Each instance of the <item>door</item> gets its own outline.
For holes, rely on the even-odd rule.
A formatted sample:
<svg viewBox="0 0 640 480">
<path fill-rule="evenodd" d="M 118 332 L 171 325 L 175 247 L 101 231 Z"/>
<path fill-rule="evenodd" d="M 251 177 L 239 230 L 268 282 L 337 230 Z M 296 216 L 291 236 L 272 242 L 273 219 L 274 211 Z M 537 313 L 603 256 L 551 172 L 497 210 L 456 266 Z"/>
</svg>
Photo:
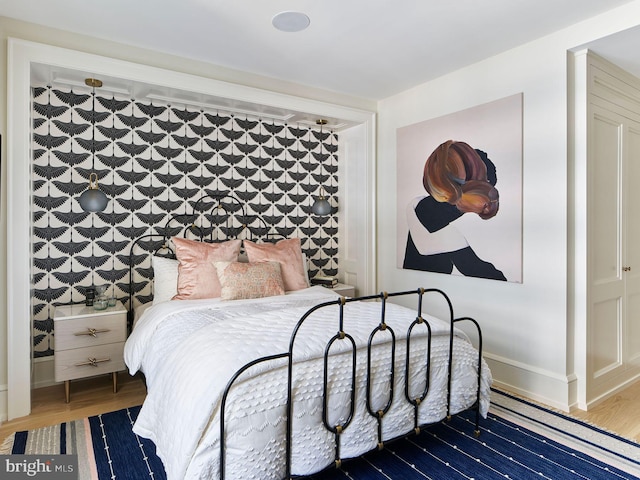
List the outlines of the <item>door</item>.
<svg viewBox="0 0 640 480">
<path fill-rule="evenodd" d="M 596 97 L 591 104 L 590 125 L 589 183 L 588 194 L 590 254 L 589 268 L 590 288 L 590 308 L 587 333 L 587 350 L 588 396 L 593 402 L 610 394 L 638 374 L 638 365 L 640 358 L 640 255 L 637 250 L 640 245 L 640 218 L 637 213 L 640 205 L 640 137 L 640 124 L 629 117 L 620 106 Z"/>
</svg>

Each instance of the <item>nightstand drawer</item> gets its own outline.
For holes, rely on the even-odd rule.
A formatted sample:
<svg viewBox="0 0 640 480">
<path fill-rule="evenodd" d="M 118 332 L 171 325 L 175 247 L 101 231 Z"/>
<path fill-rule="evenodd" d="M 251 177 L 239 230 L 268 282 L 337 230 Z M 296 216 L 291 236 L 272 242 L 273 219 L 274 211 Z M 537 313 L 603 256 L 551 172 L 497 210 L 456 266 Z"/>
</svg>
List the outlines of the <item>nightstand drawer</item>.
<svg viewBox="0 0 640 480">
<path fill-rule="evenodd" d="M 83 318 L 69 319 L 62 321 L 56 321 L 54 333 L 55 337 L 55 348 L 56 354 L 60 351 L 78 348 L 121 342 L 126 341 L 126 317 L 119 315 L 92 315 L 94 316 Z"/>
<path fill-rule="evenodd" d="M 55 380 L 60 381 L 69 380 L 119 371 L 126 369 L 123 358 L 124 342 L 60 351 L 55 351 Z"/>
</svg>

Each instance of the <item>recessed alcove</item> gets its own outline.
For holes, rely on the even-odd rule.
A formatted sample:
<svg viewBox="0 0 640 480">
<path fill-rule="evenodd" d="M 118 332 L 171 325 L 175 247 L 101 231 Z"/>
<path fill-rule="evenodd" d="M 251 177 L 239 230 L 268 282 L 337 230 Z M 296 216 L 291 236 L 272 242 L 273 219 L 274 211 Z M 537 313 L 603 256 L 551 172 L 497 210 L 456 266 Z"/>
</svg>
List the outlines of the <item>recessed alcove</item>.
<svg viewBox="0 0 640 480">
<path fill-rule="evenodd" d="M 307 126 L 314 125 L 318 118 L 328 119 L 328 127 L 340 133 L 340 185 L 338 222 L 340 227 L 339 261 L 342 279 L 357 286 L 360 293 L 372 293 L 375 289 L 375 113 L 187 74 L 51 46 L 14 39 L 10 39 L 8 61 L 8 96 L 7 115 L 11 120 L 7 126 L 7 221 L 8 271 L 7 298 L 8 375 L 6 398 L 0 398 L 0 405 L 6 405 L 7 418 L 12 419 L 29 414 L 33 367 L 32 356 L 32 318 L 30 309 L 32 289 L 32 260 L 31 169 L 32 149 L 31 86 L 41 84 L 84 85 L 84 78 L 98 77 L 104 81 L 104 89 L 135 99 L 198 107 Z"/>
</svg>

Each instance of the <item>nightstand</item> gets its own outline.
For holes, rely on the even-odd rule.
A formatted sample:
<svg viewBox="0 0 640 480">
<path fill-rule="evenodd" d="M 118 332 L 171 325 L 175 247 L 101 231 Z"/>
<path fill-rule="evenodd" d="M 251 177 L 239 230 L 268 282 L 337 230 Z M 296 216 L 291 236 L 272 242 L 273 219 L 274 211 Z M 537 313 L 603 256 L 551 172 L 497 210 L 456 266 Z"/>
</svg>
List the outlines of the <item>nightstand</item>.
<svg viewBox="0 0 640 480">
<path fill-rule="evenodd" d="M 78 305 L 67 305 L 57 306 L 54 313 L 54 327 L 55 343 L 54 348 L 55 380 L 59 382 L 64 381 L 66 402 L 70 402 L 70 380 L 83 378 L 112 372 L 113 392 L 117 392 L 117 372 L 125 369 L 123 353 L 127 329 L 127 311 L 119 300 L 115 306 L 102 310 L 95 310 L 92 306 Z"/>
<path fill-rule="evenodd" d="M 326 287 L 329 288 L 340 295 L 347 297 L 354 297 L 355 295 L 355 287 L 351 285 L 339 283 L 332 287 Z"/>
</svg>

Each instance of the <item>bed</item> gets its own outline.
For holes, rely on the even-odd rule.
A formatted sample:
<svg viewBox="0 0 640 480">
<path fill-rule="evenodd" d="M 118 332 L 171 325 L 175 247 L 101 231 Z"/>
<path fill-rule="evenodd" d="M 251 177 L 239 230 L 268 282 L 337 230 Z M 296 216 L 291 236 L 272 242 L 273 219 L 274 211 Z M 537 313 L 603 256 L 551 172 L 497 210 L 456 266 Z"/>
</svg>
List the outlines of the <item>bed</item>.
<svg viewBox="0 0 640 480">
<path fill-rule="evenodd" d="M 131 374 L 143 372 L 149 391 L 134 426 L 134 433 L 153 440 L 169 479 L 277 479 L 302 477 L 342 464 L 344 459 L 356 457 L 401 436 L 419 433 L 421 427 L 467 409 L 476 409 L 476 424 L 488 411 L 491 374 L 481 355 L 482 336 L 474 319 L 454 317 L 450 299 L 438 289 L 420 289 L 345 299 L 325 287 L 309 287 L 298 239 L 282 239 L 274 243 L 235 239 L 210 242 L 173 237 L 169 247 L 165 239 L 153 253 L 154 301 L 131 310 L 141 310 L 125 346 L 125 361 Z M 423 301 L 431 296 L 446 304 L 451 316 L 444 321 L 424 313 Z M 212 278 L 212 265 L 220 285 L 218 294 L 182 296 L 180 285 L 196 290 Z M 187 265 L 185 258 L 202 262 L 210 269 L 207 277 L 179 274 L 175 278 L 175 268 Z M 457 326 L 464 321 L 478 331 L 474 342 Z M 213 251 L 223 259 L 214 259 L 202 250 Z M 399 304 L 396 300 L 416 305 L 410 308 Z M 241 248 L 248 258 L 237 259 Z"/>
</svg>

